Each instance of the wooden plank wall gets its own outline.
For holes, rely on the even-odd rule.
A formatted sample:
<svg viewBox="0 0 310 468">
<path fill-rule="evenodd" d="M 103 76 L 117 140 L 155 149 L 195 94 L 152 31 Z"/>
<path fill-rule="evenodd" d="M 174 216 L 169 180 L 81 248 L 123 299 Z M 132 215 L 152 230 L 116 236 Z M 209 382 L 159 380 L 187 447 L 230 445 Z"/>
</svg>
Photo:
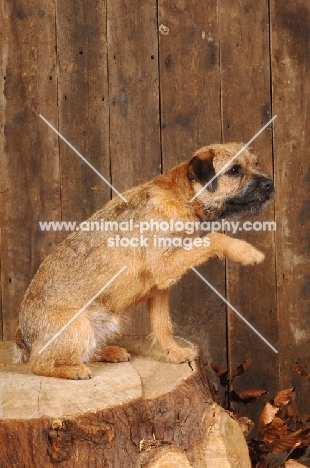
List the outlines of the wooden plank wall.
<svg viewBox="0 0 310 468">
<path fill-rule="evenodd" d="M 214 259 L 199 270 L 278 350 L 277 355 L 254 335 L 194 273 L 190 273 L 172 290 L 171 307 L 177 334 L 196 341 L 202 348 L 210 377 L 218 388 L 217 382 L 210 368 L 211 362 L 234 367 L 250 356 L 253 360 L 252 369 L 235 383 L 236 388 L 264 388 L 270 392 L 269 399 L 278 389 L 294 385 L 297 389 L 297 400 L 305 412 L 309 412 L 308 380 L 293 374 L 293 363 L 299 359 L 310 366 L 309 275 L 309 188 L 310 180 L 308 110 L 310 47 L 310 6 L 303 0 L 292 2 L 281 0 L 208 0 L 204 2 L 197 0 L 107 0 L 97 3 L 84 0 L 40 4 L 37 0 L 1 1 L 0 21 L 1 77 L 0 145 L 1 287 L 0 339 L 12 340 L 17 321 L 19 304 L 30 281 L 40 262 L 65 236 L 65 232 L 40 232 L 38 225 L 39 220 L 82 221 L 113 196 L 109 187 L 56 136 L 39 117 L 40 112 L 120 191 L 141 183 L 189 157 L 196 148 L 214 142 L 247 141 L 275 114 L 279 114 L 273 129 L 265 131 L 252 145 L 265 171 L 275 177 L 276 198 L 258 220 L 277 220 L 277 232 L 239 232 L 237 236 L 248 240 L 266 252 L 266 261 L 257 267 L 242 267 Z M 149 327 L 146 311 L 142 306 L 133 316 L 133 323 L 128 334 L 148 334 Z M 238 404 L 239 411 L 255 418 L 263 402 L 259 402 L 250 409 Z"/>
<path fill-rule="evenodd" d="M 1 208 L 1 295 L 2 299 L 1 330 L 3 339 L 11 339 L 16 328 L 19 305 L 26 288 L 45 254 L 49 253 L 60 240 L 59 233 L 51 233 L 47 235 L 38 229 L 38 221 L 45 219 L 60 219 L 60 182 L 58 140 L 43 124 L 37 114 L 41 113 L 48 115 L 51 121 L 56 121 L 58 113 L 57 100 L 55 14 L 54 7 L 49 4 L 42 10 L 36 0 L 2 2 L 1 28 L 4 32 L 1 45 L 2 59 L 2 80 L 1 106 L 3 110 L 1 140 L 1 172 L 0 176 Z"/>
</svg>

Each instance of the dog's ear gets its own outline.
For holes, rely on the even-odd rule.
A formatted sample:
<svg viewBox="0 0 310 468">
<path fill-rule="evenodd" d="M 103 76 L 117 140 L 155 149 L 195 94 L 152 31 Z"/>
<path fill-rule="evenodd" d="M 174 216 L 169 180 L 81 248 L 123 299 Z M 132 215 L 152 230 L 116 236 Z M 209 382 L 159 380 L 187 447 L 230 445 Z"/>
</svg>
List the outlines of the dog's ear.
<svg viewBox="0 0 310 468">
<path fill-rule="evenodd" d="M 202 153 L 195 156 L 190 160 L 187 172 L 188 179 L 191 181 L 199 181 L 203 187 L 204 186 L 207 185 L 206 189 L 211 192 L 215 192 L 218 186 L 218 182 L 217 178 L 214 178 L 216 174 L 213 164 L 213 160 L 215 155 L 213 151 L 210 150 L 206 152 Z M 208 182 L 213 179 L 209 185 Z"/>
</svg>

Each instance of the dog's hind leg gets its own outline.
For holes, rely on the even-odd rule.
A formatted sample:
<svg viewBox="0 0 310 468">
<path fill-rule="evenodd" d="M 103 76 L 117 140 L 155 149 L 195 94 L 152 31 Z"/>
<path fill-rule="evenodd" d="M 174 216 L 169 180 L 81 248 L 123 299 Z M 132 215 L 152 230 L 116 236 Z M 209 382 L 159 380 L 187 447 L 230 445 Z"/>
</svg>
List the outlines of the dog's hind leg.
<svg viewBox="0 0 310 468">
<path fill-rule="evenodd" d="M 30 368 L 33 373 L 40 375 L 78 380 L 79 379 L 87 379 L 91 378 L 91 373 L 85 363 L 89 361 L 95 347 L 94 332 L 88 319 L 81 315 L 75 319 L 71 324 L 58 335 L 55 331 L 54 340 L 52 334 L 44 343 L 41 339 L 33 343 L 30 361 Z M 44 349 L 45 345 L 52 339 L 50 344 Z"/>
</svg>

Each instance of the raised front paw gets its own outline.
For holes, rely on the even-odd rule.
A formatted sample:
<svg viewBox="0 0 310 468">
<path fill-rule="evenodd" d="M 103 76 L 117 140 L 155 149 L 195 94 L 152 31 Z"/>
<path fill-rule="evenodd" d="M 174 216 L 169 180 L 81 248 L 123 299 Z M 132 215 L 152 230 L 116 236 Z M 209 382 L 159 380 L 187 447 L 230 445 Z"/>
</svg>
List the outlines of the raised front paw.
<svg viewBox="0 0 310 468">
<path fill-rule="evenodd" d="M 190 362 L 199 358 L 199 353 L 197 348 L 181 347 L 174 346 L 173 348 L 167 350 L 167 360 L 171 362 L 178 363 Z"/>
<path fill-rule="evenodd" d="M 257 249 L 252 246 L 249 247 L 251 247 L 248 252 L 247 257 L 243 263 L 245 265 L 249 265 L 253 264 L 260 263 L 265 259 L 265 254 L 261 252 Z"/>
<path fill-rule="evenodd" d="M 235 261 L 240 263 L 243 265 L 250 265 L 260 263 L 265 259 L 265 255 L 250 244 L 242 240 L 234 239 L 231 247 L 228 252 L 228 257 Z"/>
<path fill-rule="evenodd" d="M 245 254 L 242 259 L 241 263 L 244 265 L 250 265 L 258 263 L 260 263 L 264 260 L 265 256 L 264 254 L 250 244 L 247 244 L 247 246 Z"/>
</svg>

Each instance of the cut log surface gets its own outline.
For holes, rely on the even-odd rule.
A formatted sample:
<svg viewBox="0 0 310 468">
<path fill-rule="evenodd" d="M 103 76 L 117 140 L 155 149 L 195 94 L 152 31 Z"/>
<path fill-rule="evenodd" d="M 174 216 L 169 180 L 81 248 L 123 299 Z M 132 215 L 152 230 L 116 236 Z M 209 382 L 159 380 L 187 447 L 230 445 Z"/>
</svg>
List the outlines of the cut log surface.
<svg viewBox="0 0 310 468">
<path fill-rule="evenodd" d="M 89 364 L 93 379 L 85 381 L 73 381 L 32 375 L 26 364 L 12 365 L 11 343 L 0 343 L 0 468 L 19 467 L 86 467 L 118 468 L 159 467 L 233 467 L 250 468 L 250 464 L 245 441 L 238 423 L 213 401 L 206 376 L 199 363 L 170 364 L 160 351 L 146 339 L 135 339 L 123 343 L 131 353 L 131 361 L 117 364 L 105 363 Z"/>
</svg>

